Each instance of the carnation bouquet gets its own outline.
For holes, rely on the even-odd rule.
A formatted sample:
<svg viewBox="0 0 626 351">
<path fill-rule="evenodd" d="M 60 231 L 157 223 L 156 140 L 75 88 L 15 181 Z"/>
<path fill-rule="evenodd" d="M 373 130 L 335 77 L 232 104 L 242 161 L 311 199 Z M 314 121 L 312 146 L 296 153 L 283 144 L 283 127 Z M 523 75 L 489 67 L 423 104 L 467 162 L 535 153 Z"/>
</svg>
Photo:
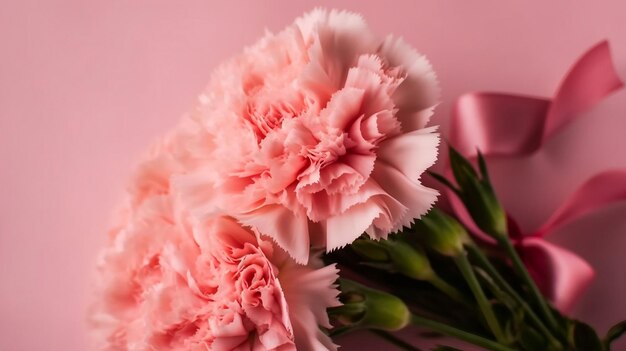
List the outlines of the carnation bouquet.
<svg viewBox="0 0 626 351">
<path fill-rule="evenodd" d="M 430 120 L 441 97 L 435 73 L 427 59 L 400 38 L 389 36 L 382 39 L 370 32 L 362 17 L 352 13 L 315 9 L 278 33 L 270 33 L 216 69 L 197 103 L 176 128 L 155 144 L 136 170 L 98 265 L 98 287 L 90 318 L 98 350 L 336 350 L 344 335 L 365 329 L 405 350 L 419 349 L 394 332 L 405 329 L 435 337 L 446 336 L 489 351 L 552 350 L 606 351 L 626 329 L 624 321 L 603 334 L 566 313 L 593 274 L 591 267 L 574 254 L 541 239 L 554 228 L 600 206 L 626 198 L 624 171 L 608 171 L 588 181 L 540 230 L 525 236 L 502 206 L 489 179 L 486 156 L 529 154 L 580 111 L 622 85 L 612 70 L 606 42 L 592 49 L 576 64 L 552 100 L 489 94 L 471 94 L 459 100 L 447 140 L 448 162 L 439 161 L 439 172 L 429 170 L 439 158 L 440 136 Z M 442 337 L 436 350 L 455 350 Z"/>
</svg>

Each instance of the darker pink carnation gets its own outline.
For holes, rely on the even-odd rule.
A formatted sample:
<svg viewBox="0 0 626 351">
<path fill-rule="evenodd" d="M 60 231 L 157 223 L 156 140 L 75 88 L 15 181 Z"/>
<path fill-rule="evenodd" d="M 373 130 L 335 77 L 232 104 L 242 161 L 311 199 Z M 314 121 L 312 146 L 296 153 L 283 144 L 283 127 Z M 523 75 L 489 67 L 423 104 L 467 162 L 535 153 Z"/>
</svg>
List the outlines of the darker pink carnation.
<svg viewBox="0 0 626 351">
<path fill-rule="evenodd" d="M 346 12 L 315 10 L 277 34 L 268 34 L 242 54 L 218 68 L 195 109 L 184 123 L 194 125 L 179 142 L 185 144 L 194 165 L 174 179 L 174 187 L 181 200 L 197 218 L 225 213 L 271 237 L 299 262 L 307 263 L 311 246 L 321 246 L 329 250 L 344 246 L 365 232 L 377 240 L 407 225 L 430 209 L 438 193 L 420 184 L 420 175 L 436 161 L 438 137 L 433 127 L 425 127 L 437 102 L 438 89 L 434 73 L 426 59 L 400 39 L 389 37 L 381 41 L 372 35 L 360 16 Z"/>
</svg>

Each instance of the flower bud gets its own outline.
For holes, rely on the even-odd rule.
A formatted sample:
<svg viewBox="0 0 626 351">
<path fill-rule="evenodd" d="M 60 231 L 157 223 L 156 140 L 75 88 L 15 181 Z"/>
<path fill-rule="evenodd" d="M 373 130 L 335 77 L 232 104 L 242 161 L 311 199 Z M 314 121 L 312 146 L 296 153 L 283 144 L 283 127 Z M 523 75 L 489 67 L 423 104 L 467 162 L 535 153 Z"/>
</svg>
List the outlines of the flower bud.
<svg viewBox="0 0 626 351">
<path fill-rule="evenodd" d="M 375 262 L 390 262 L 390 257 L 386 248 L 378 241 L 367 239 L 356 239 L 350 246 L 356 253 L 364 259 Z"/>
<path fill-rule="evenodd" d="M 412 246 L 406 242 L 402 241 L 393 241 L 387 240 L 386 244 L 393 263 L 394 267 L 399 273 L 411 278 L 419 280 L 427 280 L 431 278 L 434 273 L 425 252 L 420 248 Z"/>
<path fill-rule="evenodd" d="M 365 264 L 399 273 L 411 278 L 419 280 L 429 280 L 434 274 L 427 256 L 420 248 L 414 247 L 402 240 L 394 240 L 390 239 L 377 241 L 366 239 L 359 239 L 352 243 L 351 247 L 357 254 L 366 260 Z"/>
<path fill-rule="evenodd" d="M 340 279 L 340 286 L 341 291 L 340 298 L 343 305 L 329 310 L 329 314 L 345 325 L 352 328 L 362 328 L 379 329 L 389 331 L 396 331 L 402 329 L 409 323 L 411 314 L 408 308 L 402 300 L 393 295 L 377 290 L 369 288 L 350 280 Z"/>
<path fill-rule="evenodd" d="M 488 234 L 495 237 L 501 237 L 506 235 L 507 231 L 507 225 L 506 214 L 499 201 L 494 191 L 490 182 L 485 162 L 480 152 L 478 155 L 478 160 L 480 171 L 480 177 L 476 172 L 470 162 L 457 152 L 454 148 L 450 147 L 450 160 L 453 173 L 459 189 L 454 189 L 463 202 L 467 210 L 478 227 Z"/>
<path fill-rule="evenodd" d="M 464 227 L 455 219 L 436 208 L 432 208 L 428 213 L 415 223 L 414 227 L 424 244 L 440 254 L 448 256 L 456 256 L 464 252 L 464 245 L 470 242 L 470 238 Z"/>
</svg>

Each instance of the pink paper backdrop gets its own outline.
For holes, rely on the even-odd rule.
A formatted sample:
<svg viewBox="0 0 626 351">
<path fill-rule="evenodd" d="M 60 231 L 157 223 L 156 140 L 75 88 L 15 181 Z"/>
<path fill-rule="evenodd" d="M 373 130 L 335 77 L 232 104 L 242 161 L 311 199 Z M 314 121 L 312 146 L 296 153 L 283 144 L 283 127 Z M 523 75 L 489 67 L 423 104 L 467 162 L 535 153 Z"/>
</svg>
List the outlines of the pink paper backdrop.
<svg viewBox="0 0 626 351">
<path fill-rule="evenodd" d="M 103 244 L 108 217 L 121 194 L 134 161 L 157 135 L 168 129 L 190 105 L 216 65 L 260 36 L 265 28 L 278 30 L 315 5 L 297 1 L 265 2 L 229 2 L 145 0 L 131 1 L 2 1 L 0 11 L 0 350 L 14 351 L 51 350 L 78 351 L 87 349 L 84 330 L 85 310 L 96 252 Z M 380 36 L 392 32 L 401 35 L 430 57 L 439 75 L 445 98 L 434 121 L 445 128 L 451 103 L 461 93 L 476 90 L 493 90 L 549 96 L 570 64 L 586 49 L 604 37 L 610 40 L 619 74 L 626 78 L 626 7 L 622 1 L 602 2 L 538 1 L 534 2 L 444 1 L 365 2 L 357 1 L 321 1 L 316 4 L 360 11 Z M 498 190 L 511 210 L 525 227 L 537 226 L 585 178 L 608 167 L 626 166 L 626 91 L 615 94 L 551 141 L 541 153 L 520 160 L 496 160 L 492 164 Z M 604 330 L 609 324 L 626 317 L 626 273 L 622 267 L 626 248 L 626 205 L 618 205 L 570 225 L 551 238 L 587 258 L 599 270 L 597 279 L 578 307 L 575 314 Z M 346 347 L 362 343 L 361 339 L 345 339 Z M 368 349 L 383 347 L 370 341 Z"/>
</svg>

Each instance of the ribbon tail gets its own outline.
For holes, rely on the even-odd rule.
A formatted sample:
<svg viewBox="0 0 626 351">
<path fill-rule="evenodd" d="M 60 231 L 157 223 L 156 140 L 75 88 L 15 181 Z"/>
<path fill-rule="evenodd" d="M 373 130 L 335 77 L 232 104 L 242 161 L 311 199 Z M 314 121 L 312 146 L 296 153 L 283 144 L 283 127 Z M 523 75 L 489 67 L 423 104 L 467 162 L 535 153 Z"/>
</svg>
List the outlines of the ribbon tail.
<svg viewBox="0 0 626 351">
<path fill-rule="evenodd" d="M 572 252 L 540 238 L 530 237 L 518 243 L 517 248 L 531 275 L 544 295 L 552 302 L 557 309 L 564 313 L 568 313 L 578 299 L 584 292 L 595 276 L 593 268 L 583 259 Z"/>
<path fill-rule="evenodd" d="M 602 172 L 591 178 L 578 188 L 574 193 L 532 236 L 543 236 L 581 217 L 611 204 L 622 201 L 626 201 L 626 169 L 616 169 Z"/>
</svg>

